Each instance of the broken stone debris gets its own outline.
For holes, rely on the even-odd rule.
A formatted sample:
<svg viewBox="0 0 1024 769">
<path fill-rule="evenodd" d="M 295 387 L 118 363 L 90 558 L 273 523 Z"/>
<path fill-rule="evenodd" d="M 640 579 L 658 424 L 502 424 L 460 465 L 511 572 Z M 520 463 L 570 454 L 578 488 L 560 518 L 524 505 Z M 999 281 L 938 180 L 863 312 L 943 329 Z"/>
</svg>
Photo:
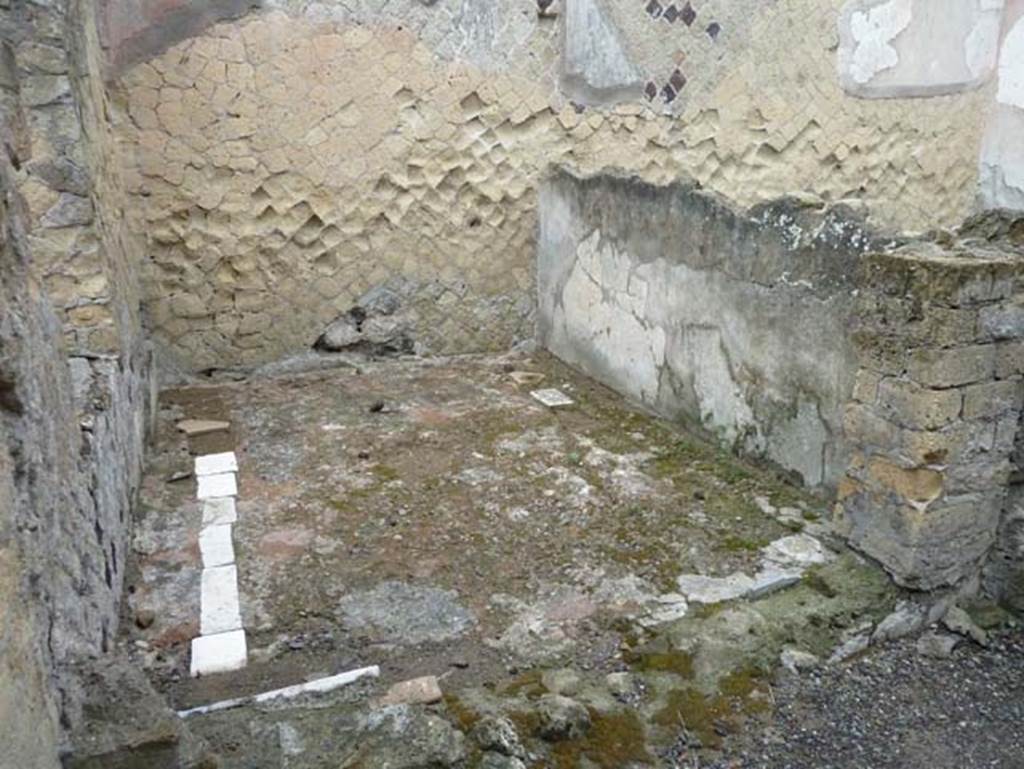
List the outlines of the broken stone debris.
<svg viewBox="0 0 1024 769">
<path fill-rule="evenodd" d="M 907 602 L 901 604 L 890 614 L 879 623 L 872 636 L 872 644 L 890 640 L 895 640 L 916 633 L 926 624 L 927 614 L 924 608 L 911 603 Z"/>
<path fill-rule="evenodd" d="M 988 635 L 986 631 L 977 626 L 965 610 L 955 605 L 949 608 L 942 621 L 943 626 L 953 633 L 972 640 L 979 645 L 986 646 L 988 642 Z"/>
<path fill-rule="evenodd" d="M 780 655 L 780 663 L 787 670 L 795 674 L 816 668 L 820 665 L 820 661 L 817 656 L 808 652 L 796 649 L 787 648 L 782 651 Z"/>
<path fill-rule="evenodd" d="M 385 695 L 379 699 L 378 704 L 382 706 L 405 704 L 431 704 L 440 701 L 443 696 L 437 677 L 433 676 L 426 676 L 398 683 L 389 688 Z"/>
<path fill-rule="evenodd" d="M 505 718 L 494 716 L 486 716 L 479 721 L 472 730 L 472 737 L 484 751 L 491 751 L 504 756 L 523 758 L 526 754 L 519 736 L 513 724 Z"/>
<path fill-rule="evenodd" d="M 539 719 L 538 732 L 543 738 L 550 741 L 575 740 L 582 738 L 590 730 L 591 722 L 589 713 L 585 707 L 573 699 L 559 695 L 544 695 L 537 703 L 537 714 Z"/>
<path fill-rule="evenodd" d="M 946 659 L 952 656 L 953 652 L 960 641 L 957 636 L 931 632 L 923 635 L 917 640 L 917 650 L 922 656 L 939 659 Z"/>
<path fill-rule="evenodd" d="M 209 420 L 186 419 L 178 422 L 177 425 L 178 430 L 185 433 L 188 437 L 196 437 L 212 433 L 226 431 L 230 429 L 230 423 L 225 421 Z"/>
<path fill-rule="evenodd" d="M 559 390 L 552 388 L 531 391 L 531 396 L 540 403 L 550 408 L 557 408 L 570 406 L 575 403 L 571 398 Z"/>
<path fill-rule="evenodd" d="M 520 386 L 535 386 L 545 379 L 545 375 L 539 372 L 519 371 L 514 371 L 508 372 L 508 377 L 516 384 Z"/>
</svg>

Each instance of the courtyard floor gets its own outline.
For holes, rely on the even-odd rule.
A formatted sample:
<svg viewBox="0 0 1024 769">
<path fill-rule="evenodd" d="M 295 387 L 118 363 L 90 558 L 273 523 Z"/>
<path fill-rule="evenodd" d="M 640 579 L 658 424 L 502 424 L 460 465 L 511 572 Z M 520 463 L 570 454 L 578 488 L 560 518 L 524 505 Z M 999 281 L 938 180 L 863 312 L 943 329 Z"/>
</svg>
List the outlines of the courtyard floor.
<svg viewBox="0 0 1024 769">
<path fill-rule="evenodd" d="M 177 710 L 260 692 L 378 664 L 382 675 L 314 701 L 245 708 L 188 720 L 230 767 L 541 767 L 699 766 L 727 760 L 731 750 L 768 755 L 761 737 L 786 710 L 775 699 L 780 652 L 814 655 L 821 662 L 891 612 L 900 596 L 879 570 L 838 546 L 828 532 L 824 502 L 628 404 L 622 398 L 544 354 L 362 362 L 317 372 L 207 383 L 162 393 L 159 428 L 137 515 L 124 626 L 126 641 Z M 189 641 L 199 633 L 201 507 L 191 473 L 195 456 L 234 450 L 239 463 L 235 557 L 250 664 L 242 671 L 199 678 L 189 677 Z M 380 697 L 396 682 L 436 676 L 444 697 L 427 705 Z M 175 427 L 182 418 L 225 420 L 231 429 L 190 440 Z M 530 395 L 537 388 L 558 388 L 574 404 L 550 409 Z M 814 544 L 811 561 L 786 563 L 787 546 Z M 511 727 L 515 744 L 502 750 L 487 732 Z M 759 586 L 729 593 L 752 578 Z M 776 581 L 778 568 L 795 577 Z"/>
</svg>

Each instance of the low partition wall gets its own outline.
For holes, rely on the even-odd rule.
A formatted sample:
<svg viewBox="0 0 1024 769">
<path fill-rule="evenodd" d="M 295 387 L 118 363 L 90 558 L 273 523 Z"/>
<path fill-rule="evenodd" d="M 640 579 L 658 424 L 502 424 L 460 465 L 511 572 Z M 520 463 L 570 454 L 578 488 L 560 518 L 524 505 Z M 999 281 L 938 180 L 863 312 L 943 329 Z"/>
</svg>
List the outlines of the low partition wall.
<svg viewBox="0 0 1024 769">
<path fill-rule="evenodd" d="M 789 199 L 741 212 L 691 185 L 656 187 L 635 180 L 605 176 L 582 179 L 561 171 L 542 188 L 538 254 L 539 338 L 554 354 L 663 415 L 701 428 L 735 451 L 771 461 L 807 485 L 836 496 L 838 523 L 854 545 L 883 564 L 902 585 L 929 590 L 976 576 L 995 543 L 1006 496 L 1021 409 L 1020 367 L 1024 320 L 1015 316 L 1024 261 L 996 228 L 944 244 L 901 241 L 869 232 L 846 207 L 817 207 Z"/>
</svg>

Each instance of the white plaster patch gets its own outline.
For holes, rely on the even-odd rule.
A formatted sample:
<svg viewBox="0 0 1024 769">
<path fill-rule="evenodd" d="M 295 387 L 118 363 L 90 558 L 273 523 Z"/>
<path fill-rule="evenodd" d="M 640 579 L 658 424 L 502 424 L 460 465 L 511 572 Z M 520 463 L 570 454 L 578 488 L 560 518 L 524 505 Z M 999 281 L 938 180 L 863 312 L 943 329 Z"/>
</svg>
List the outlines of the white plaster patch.
<svg viewBox="0 0 1024 769">
<path fill-rule="evenodd" d="M 1013 26 L 1004 41 L 1000 55 L 997 99 L 1000 103 L 1020 109 L 1024 109 L 1024 17 Z M 1017 141 L 1024 141 L 1019 136 Z"/>
<path fill-rule="evenodd" d="M 205 569 L 202 574 L 200 631 L 203 636 L 242 629 L 237 580 L 237 568 L 233 565 Z"/>
<path fill-rule="evenodd" d="M 222 497 L 232 497 L 237 496 L 237 489 L 236 474 L 231 472 L 201 476 L 197 478 L 198 485 L 197 496 L 199 500 Z"/>
<path fill-rule="evenodd" d="M 893 67 L 899 63 L 899 57 L 896 50 L 891 44 L 896 37 L 909 26 L 913 18 L 912 0 L 890 0 L 863 12 L 854 12 L 850 18 L 851 31 L 855 44 L 848 66 L 850 74 L 854 81 L 860 84 L 867 83 L 880 72 Z"/>
<path fill-rule="evenodd" d="M 234 473 L 238 471 L 238 467 L 235 453 L 233 451 L 221 453 L 198 456 L 195 459 L 195 475 L 198 477 L 209 475 L 214 475 L 224 473 Z"/>
<path fill-rule="evenodd" d="M 237 520 L 236 503 L 234 497 L 220 497 L 208 499 L 203 502 L 202 521 L 202 527 L 226 524 L 234 524 Z"/>
<path fill-rule="evenodd" d="M 642 80 L 640 73 L 628 57 L 617 30 L 606 18 L 596 0 L 567 0 L 565 7 L 565 31 L 563 61 L 564 75 L 571 83 L 575 79 L 586 88 L 598 93 L 582 95 L 600 96 L 602 91 L 616 92 L 631 88 L 638 88 Z"/>
<path fill-rule="evenodd" d="M 228 632 L 194 638 L 191 644 L 191 677 L 234 671 L 244 668 L 247 662 L 247 646 L 244 630 L 236 630 Z"/>
<path fill-rule="evenodd" d="M 650 285 L 640 270 L 632 271 L 630 255 L 618 252 L 611 244 L 601 244 L 601 232 L 596 230 L 577 247 L 577 258 L 562 294 L 563 319 L 566 336 L 603 357 L 607 366 L 615 373 L 616 382 L 626 386 L 631 394 L 647 402 L 653 402 L 657 395 L 659 384 L 659 367 L 665 360 L 666 336 L 662 327 L 644 322 Z"/>
<path fill-rule="evenodd" d="M 232 537 L 232 524 L 223 524 L 205 527 L 200 531 L 199 544 L 204 568 L 209 568 L 233 564 L 235 560 Z"/>
<path fill-rule="evenodd" d="M 990 73 L 995 66 L 998 52 L 1002 18 L 1002 4 L 1000 1 L 998 9 L 991 10 L 983 9 L 982 13 L 966 38 L 964 44 L 965 63 L 973 78 L 980 78 Z"/>
</svg>

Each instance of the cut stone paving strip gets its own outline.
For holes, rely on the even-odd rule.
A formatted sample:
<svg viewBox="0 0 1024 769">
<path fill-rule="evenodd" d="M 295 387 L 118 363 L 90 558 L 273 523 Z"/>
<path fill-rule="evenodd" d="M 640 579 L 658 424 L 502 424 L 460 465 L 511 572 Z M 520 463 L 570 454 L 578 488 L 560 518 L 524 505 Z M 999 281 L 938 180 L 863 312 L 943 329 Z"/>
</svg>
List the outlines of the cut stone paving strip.
<svg viewBox="0 0 1024 769">
<path fill-rule="evenodd" d="M 234 524 L 237 520 L 236 506 L 234 497 L 207 498 L 203 503 L 202 522 L 203 527 L 225 524 Z"/>
<path fill-rule="evenodd" d="M 198 484 L 197 499 L 202 500 L 220 497 L 232 497 L 237 496 L 237 485 L 235 473 L 229 472 L 212 475 L 201 476 L 197 478 Z"/>
<path fill-rule="evenodd" d="M 197 477 L 227 473 L 236 473 L 238 469 L 236 454 L 232 451 L 213 454 L 204 455 L 195 457 L 195 474 Z"/>
<path fill-rule="evenodd" d="M 235 560 L 232 537 L 232 524 L 220 524 L 205 527 L 200 531 L 199 543 L 204 569 L 234 564 Z"/>
<path fill-rule="evenodd" d="M 237 581 L 237 568 L 233 565 L 205 569 L 202 574 L 200 631 L 203 636 L 242 629 Z"/>
<path fill-rule="evenodd" d="M 235 671 L 244 668 L 247 663 L 247 646 L 244 630 L 239 629 L 223 633 L 202 636 L 194 639 L 191 644 L 191 677 Z"/>
</svg>

